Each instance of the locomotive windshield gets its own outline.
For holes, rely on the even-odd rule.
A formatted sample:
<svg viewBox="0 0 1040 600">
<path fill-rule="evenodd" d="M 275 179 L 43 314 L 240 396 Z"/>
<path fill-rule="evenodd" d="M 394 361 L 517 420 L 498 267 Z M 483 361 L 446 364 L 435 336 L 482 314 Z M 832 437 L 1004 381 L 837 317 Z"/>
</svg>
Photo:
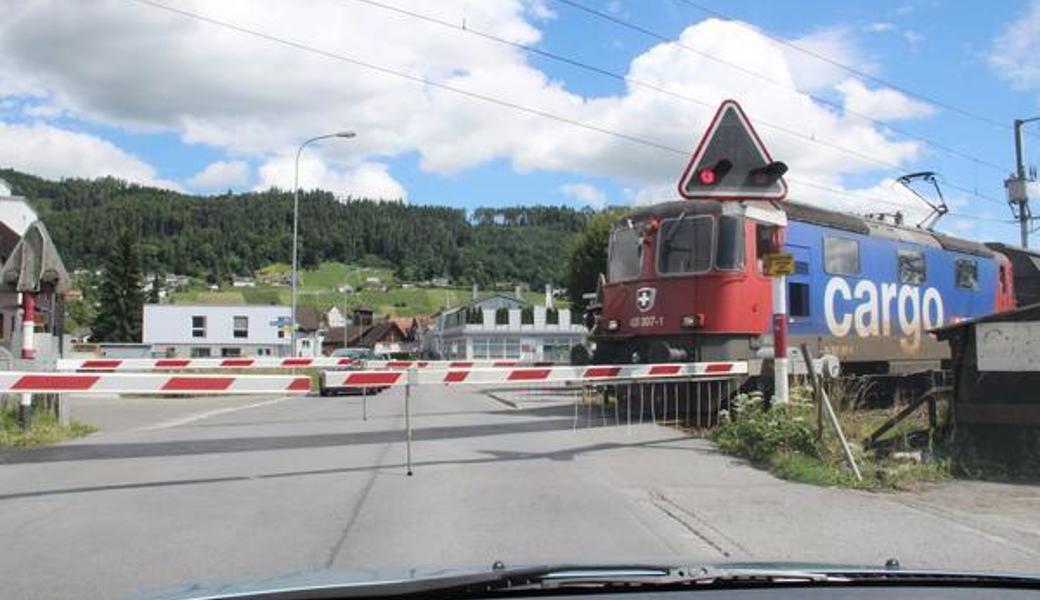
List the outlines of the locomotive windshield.
<svg viewBox="0 0 1040 600">
<path fill-rule="evenodd" d="M 714 262 L 715 267 L 722 270 L 742 269 L 744 265 L 743 227 L 741 219 L 730 216 L 719 216 L 718 227 L 715 227 L 716 218 L 709 215 L 701 215 L 695 216 L 681 215 L 677 218 L 663 220 L 658 243 L 658 272 L 663 274 L 698 273 L 710 270 Z"/>
<path fill-rule="evenodd" d="M 608 275 L 608 280 L 612 282 L 621 281 L 637 278 L 641 274 L 642 266 L 642 244 L 636 229 L 629 225 L 615 229 L 611 237 L 609 248 Z"/>
<path fill-rule="evenodd" d="M 681 214 L 678 218 L 662 220 L 660 229 L 658 247 L 658 271 L 662 273 L 687 273 L 702 272 L 710 269 L 712 262 L 713 230 L 714 220 L 712 216 L 706 215 L 690 216 Z"/>
</svg>

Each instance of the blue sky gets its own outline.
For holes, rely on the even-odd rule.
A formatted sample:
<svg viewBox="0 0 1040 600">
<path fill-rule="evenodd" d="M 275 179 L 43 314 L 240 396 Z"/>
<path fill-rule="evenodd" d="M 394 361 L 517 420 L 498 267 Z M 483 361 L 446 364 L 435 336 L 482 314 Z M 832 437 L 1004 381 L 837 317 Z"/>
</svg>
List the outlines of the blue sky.
<svg viewBox="0 0 1040 600">
<path fill-rule="evenodd" d="M 1040 3 L 1004 1 L 979 6 L 940 0 L 906 0 L 870 3 L 685 0 L 575 0 L 580 4 L 659 35 L 658 40 L 558 0 L 431 3 L 379 0 L 471 31 L 443 27 L 357 0 L 297 4 L 275 0 L 258 5 L 164 0 L 163 4 L 317 48 L 670 147 L 692 149 L 717 100 L 732 96 L 742 102 L 775 156 L 791 165 L 793 196 L 841 209 L 885 210 L 918 208 L 890 179 L 908 171 L 939 171 L 954 212 L 942 228 L 974 237 L 1015 241 L 1001 182 L 1014 163 L 1010 127 L 1012 118 L 1040 115 Z M 598 206 L 669 198 L 685 158 L 376 72 L 126 0 L 6 6 L 14 16 L 0 31 L 0 163 L 51 177 L 114 175 L 200 193 L 290 185 L 292 148 L 303 138 L 341 128 L 357 130 L 357 140 L 329 140 L 308 149 L 303 168 L 304 185 L 328 187 L 340 195 L 406 195 L 407 201 L 465 207 L 543 203 Z M 630 77 L 629 84 L 473 36 L 474 31 L 508 39 Z M 762 34 L 773 35 L 891 83 L 907 95 L 776 43 Z M 675 92 L 702 104 L 686 102 L 632 84 L 633 79 Z M 1036 126 L 1026 141 L 1040 142 Z M 980 160 L 957 157 L 937 145 Z M 696 5 L 724 14 L 721 20 Z"/>
</svg>

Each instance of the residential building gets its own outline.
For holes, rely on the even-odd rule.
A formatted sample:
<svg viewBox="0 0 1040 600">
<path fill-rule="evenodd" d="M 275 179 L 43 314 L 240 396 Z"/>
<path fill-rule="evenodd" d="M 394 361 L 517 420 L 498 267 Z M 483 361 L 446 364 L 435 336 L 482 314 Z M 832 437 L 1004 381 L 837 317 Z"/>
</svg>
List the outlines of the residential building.
<svg viewBox="0 0 1040 600">
<path fill-rule="evenodd" d="M 330 329 L 333 328 L 341 328 L 345 326 L 346 322 L 346 317 L 338 306 L 333 305 L 326 310 L 323 314 L 322 319 L 325 327 Z"/>
<path fill-rule="evenodd" d="M 581 315 L 568 309 L 558 309 L 536 306 L 508 295 L 493 295 L 435 315 L 431 328 L 423 336 L 423 354 L 432 358 L 459 360 L 494 359 L 515 359 L 533 361 L 569 362 L 571 348 L 584 340 L 588 332 L 581 322 Z"/>
<path fill-rule="evenodd" d="M 413 354 L 417 349 L 413 340 L 406 331 L 402 329 L 396 321 L 390 319 L 377 322 L 369 327 L 362 333 L 351 339 L 347 345 L 351 347 L 364 347 L 371 348 L 378 355 L 400 355 Z"/>
<path fill-rule="evenodd" d="M 305 357 L 316 357 L 321 355 L 325 333 L 321 321 L 322 314 L 315 307 L 307 305 L 297 305 L 297 334 L 296 339 L 297 351 L 295 355 Z"/>
<path fill-rule="evenodd" d="M 185 358 L 253 356 L 287 356 L 291 353 L 288 330 L 284 325 L 290 322 L 290 308 L 286 306 L 258 305 L 148 304 L 144 306 L 143 321 L 143 343 L 150 345 L 153 356 Z"/>
<path fill-rule="evenodd" d="M 64 308 L 64 294 L 71 288 L 71 280 L 45 227 L 31 207 L 21 198 L 10 195 L 10 187 L 0 179 L 0 363 L 6 368 L 16 370 L 52 370 L 61 351 Z M 25 339 L 23 332 L 23 302 L 30 296 L 34 302 L 34 326 L 31 339 Z"/>
<path fill-rule="evenodd" d="M 237 288 L 255 288 L 256 284 L 254 280 L 250 277 L 232 276 L 232 287 Z"/>
</svg>

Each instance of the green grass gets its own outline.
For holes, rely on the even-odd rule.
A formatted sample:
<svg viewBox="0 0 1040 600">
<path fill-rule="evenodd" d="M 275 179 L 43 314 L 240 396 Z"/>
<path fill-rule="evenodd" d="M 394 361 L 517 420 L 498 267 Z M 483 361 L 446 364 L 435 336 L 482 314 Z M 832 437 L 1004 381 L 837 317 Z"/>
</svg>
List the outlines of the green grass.
<svg viewBox="0 0 1040 600">
<path fill-rule="evenodd" d="M 395 317 L 407 317 L 433 314 L 448 306 L 458 306 L 469 301 L 472 293 L 471 288 L 453 287 L 399 287 L 391 270 L 361 267 L 335 262 L 325 262 L 318 269 L 302 271 L 299 303 L 324 310 L 333 305 L 350 310 L 359 306 L 365 306 L 374 310 L 379 314 L 388 314 Z M 291 301 L 291 288 L 287 286 L 258 285 L 254 288 L 223 288 L 219 291 L 195 290 L 173 292 L 169 302 L 181 304 L 272 304 L 289 305 Z M 263 268 L 257 275 L 258 282 L 271 275 L 288 272 L 290 266 L 279 263 Z M 385 291 L 364 289 L 364 280 L 374 276 L 389 288 Z M 525 293 L 525 299 L 532 304 L 541 305 L 544 301 L 544 292 L 533 291 Z M 347 294 L 339 293 L 336 288 L 345 283 L 352 285 L 357 292 Z M 569 303 L 557 301 L 557 308 L 566 308 Z M 494 292 L 480 291 L 481 297 Z M 511 292 L 497 292 L 512 296 Z"/>
<path fill-rule="evenodd" d="M 52 444 L 61 441 L 85 436 L 97 430 L 93 426 L 73 420 L 68 426 L 61 426 L 53 415 L 39 412 L 33 415 L 30 428 L 26 431 L 22 431 L 19 422 L 17 409 L 5 409 L 0 412 L 0 448 L 15 447 L 28 447 Z"/>
<path fill-rule="evenodd" d="M 769 471 L 780 478 L 821 486 L 836 486 L 870 490 L 912 490 L 925 483 L 942 481 L 952 476 L 948 459 L 931 456 L 921 461 L 898 459 L 876 450 L 864 450 L 862 441 L 898 410 L 847 410 L 839 412 L 839 419 L 864 480 L 858 481 L 849 467 L 836 435 L 828 421 L 825 425 L 823 442 L 815 438 L 816 408 L 810 404 L 797 401 L 765 411 L 759 399 L 743 397 L 734 402 L 731 410 L 711 437 L 723 452 L 748 459 L 752 465 Z M 904 421 L 882 439 L 901 437 L 907 432 L 924 429 L 927 425 L 925 416 L 916 416 Z M 804 397 L 802 393 L 792 393 L 793 400 Z"/>
<path fill-rule="evenodd" d="M 382 284 L 392 287 L 397 284 L 392 270 L 375 268 L 360 267 L 337 262 L 324 262 L 315 270 L 304 271 L 301 276 L 301 289 L 326 290 L 335 290 L 346 282 L 359 290 L 364 284 L 366 279 L 372 277 L 378 278 Z"/>
</svg>

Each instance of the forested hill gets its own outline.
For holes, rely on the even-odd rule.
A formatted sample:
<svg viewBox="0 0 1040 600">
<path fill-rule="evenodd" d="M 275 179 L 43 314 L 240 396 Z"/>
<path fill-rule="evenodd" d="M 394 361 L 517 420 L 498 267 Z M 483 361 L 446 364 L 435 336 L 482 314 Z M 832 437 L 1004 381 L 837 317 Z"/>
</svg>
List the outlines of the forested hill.
<svg viewBox="0 0 1040 600">
<path fill-rule="evenodd" d="M 283 190 L 213 196 L 196 196 L 132 184 L 114 178 L 49 180 L 0 168 L 0 177 L 9 183 L 15 194 L 26 197 L 46 224 L 69 269 L 97 267 L 120 231 L 127 228 L 139 236 L 145 269 L 225 280 L 234 274 L 246 274 L 274 262 L 288 262 L 291 248 L 292 192 Z M 564 207 L 538 206 L 475 210 L 470 219 L 459 209 L 357 199 L 341 203 L 329 192 L 314 191 L 301 194 L 300 238 L 301 264 L 311 267 L 328 260 L 393 267 L 402 279 L 421 280 L 445 275 L 459 282 L 487 285 L 497 281 L 521 281 L 537 286 L 548 282 L 563 283 L 565 254 L 573 234 L 581 229 L 592 213 Z"/>
</svg>

